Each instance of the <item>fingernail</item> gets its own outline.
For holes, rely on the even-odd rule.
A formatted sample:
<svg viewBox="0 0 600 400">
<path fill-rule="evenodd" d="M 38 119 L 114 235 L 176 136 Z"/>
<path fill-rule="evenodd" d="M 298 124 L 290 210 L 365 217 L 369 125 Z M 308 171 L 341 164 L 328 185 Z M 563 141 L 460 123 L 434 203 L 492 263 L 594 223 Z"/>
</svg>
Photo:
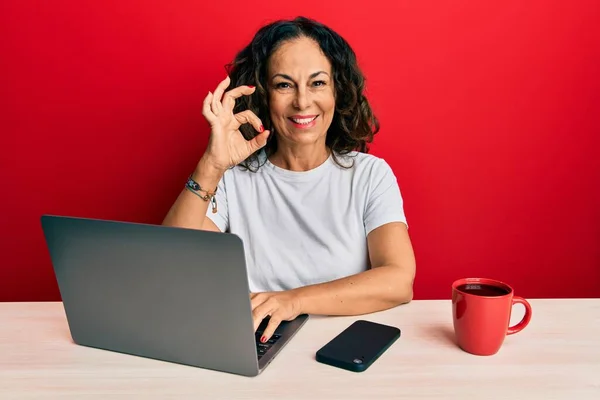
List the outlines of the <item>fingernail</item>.
<svg viewBox="0 0 600 400">
<path fill-rule="evenodd" d="M 260 132 L 264 132 L 264 127 L 262 124 L 260 127 Z"/>
<path fill-rule="evenodd" d="M 265 343 L 267 340 L 265 336 L 262 336 L 260 341 L 262 342 L 260 343 Z"/>
<path fill-rule="evenodd" d="M 250 88 L 254 88 L 256 86 L 250 85 L 246 85 Z"/>
</svg>

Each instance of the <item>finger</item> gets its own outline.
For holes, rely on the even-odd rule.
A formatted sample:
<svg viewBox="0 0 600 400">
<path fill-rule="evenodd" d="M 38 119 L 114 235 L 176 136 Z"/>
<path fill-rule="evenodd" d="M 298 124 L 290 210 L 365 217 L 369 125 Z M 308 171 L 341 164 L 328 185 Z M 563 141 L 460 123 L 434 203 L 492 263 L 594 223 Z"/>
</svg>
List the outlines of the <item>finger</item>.
<svg viewBox="0 0 600 400">
<path fill-rule="evenodd" d="M 241 112 L 234 115 L 237 121 L 241 125 L 247 123 L 251 124 L 256 131 L 260 132 L 264 132 L 264 127 L 259 117 L 255 113 L 250 110 L 246 110 Z"/>
<path fill-rule="evenodd" d="M 265 318 L 271 314 L 273 310 L 272 310 L 270 302 L 264 302 L 254 309 L 252 313 L 253 315 L 254 329 L 255 333 L 256 331 L 262 322 L 264 318 Z"/>
<path fill-rule="evenodd" d="M 241 85 L 225 93 L 223 97 L 222 105 L 224 110 L 232 111 L 235 105 L 235 100 L 245 95 L 251 95 L 255 90 L 254 86 Z"/>
<path fill-rule="evenodd" d="M 248 141 L 248 145 L 251 153 L 253 153 L 265 146 L 267 142 L 268 138 L 270 134 L 270 131 L 266 130 L 262 132 L 256 136 L 252 139 Z"/>
<path fill-rule="evenodd" d="M 266 298 L 263 293 L 256 293 L 252 295 L 251 296 L 251 306 L 252 310 L 253 310 L 259 306 L 265 301 L 266 301 Z"/>
<path fill-rule="evenodd" d="M 230 83 L 230 79 L 228 75 L 223 81 L 221 81 L 215 90 L 213 98 L 211 102 L 211 107 L 212 111 L 215 115 L 219 115 L 219 113 L 222 109 L 221 101 L 223 94 L 229 85 Z"/>
<path fill-rule="evenodd" d="M 272 315 L 267 326 L 264 331 L 262 336 L 261 337 L 260 341 L 263 343 L 267 342 L 271 337 L 274 333 L 276 329 L 280 324 L 282 320 L 277 316 L 277 312 L 273 315 Z"/>
<path fill-rule="evenodd" d="M 215 118 L 216 118 L 212 111 L 211 110 L 211 103 L 213 96 L 213 94 L 209 91 L 203 102 L 202 113 L 202 114 L 207 120 L 210 123 L 214 122 Z"/>
</svg>

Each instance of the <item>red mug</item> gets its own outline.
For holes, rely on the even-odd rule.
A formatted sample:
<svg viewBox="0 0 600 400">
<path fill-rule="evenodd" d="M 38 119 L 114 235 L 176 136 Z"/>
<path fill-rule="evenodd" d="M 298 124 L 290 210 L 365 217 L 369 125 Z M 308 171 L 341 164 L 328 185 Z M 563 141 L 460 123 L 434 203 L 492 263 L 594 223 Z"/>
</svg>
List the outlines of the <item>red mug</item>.
<svg viewBox="0 0 600 400">
<path fill-rule="evenodd" d="M 497 353 L 502 345 L 506 336 L 519 332 L 529 324 L 532 313 L 530 304 L 524 298 L 515 296 L 512 287 L 497 280 L 481 278 L 467 278 L 455 281 L 452 285 L 452 308 L 454 329 L 458 346 L 468 353 L 485 356 Z M 525 315 L 519 323 L 511 327 L 509 325 L 513 305 L 519 303 L 525 307 Z"/>
</svg>

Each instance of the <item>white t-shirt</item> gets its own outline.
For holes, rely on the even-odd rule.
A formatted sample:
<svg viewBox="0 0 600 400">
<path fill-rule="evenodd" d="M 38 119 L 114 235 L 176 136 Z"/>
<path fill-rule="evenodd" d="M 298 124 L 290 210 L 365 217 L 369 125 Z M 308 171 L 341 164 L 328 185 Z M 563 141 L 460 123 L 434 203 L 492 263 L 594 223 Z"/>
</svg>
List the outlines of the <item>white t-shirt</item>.
<svg viewBox="0 0 600 400">
<path fill-rule="evenodd" d="M 395 176 L 389 165 L 383 159 L 365 153 L 353 152 L 346 156 L 336 156 L 342 165 L 347 166 L 354 162 L 352 168 L 344 169 L 337 165 L 331 156 L 323 164 L 309 171 L 297 172 L 279 168 L 267 160 L 256 173 L 237 167 L 228 170 L 219 183 L 216 196 L 218 212 L 213 215 L 212 206 L 208 207 L 207 215 L 221 231 L 234 233 L 243 240 L 251 292 L 286 290 L 306 285 L 325 282 L 359 273 L 368 269 L 369 263 L 366 238 L 370 231 L 389 222 L 406 222 L 400 190 Z"/>
</svg>

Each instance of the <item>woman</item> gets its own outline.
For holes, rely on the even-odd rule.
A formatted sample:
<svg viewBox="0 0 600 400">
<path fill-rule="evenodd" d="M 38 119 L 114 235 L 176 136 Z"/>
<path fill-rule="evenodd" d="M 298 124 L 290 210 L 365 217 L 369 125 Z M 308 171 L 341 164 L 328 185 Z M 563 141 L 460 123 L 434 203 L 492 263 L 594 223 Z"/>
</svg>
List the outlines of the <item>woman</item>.
<svg viewBox="0 0 600 400">
<path fill-rule="evenodd" d="M 393 172 L 385 161 L 366 153 L 366 146 L 380 128 L 363 94 L 364 82 L 353 51 L 343 38 L 326 26 L 304 17 L 289 21 L 279 21 L 261 28 L 248 46 L 237 55 L 228 76 L 204 99 L 203 114 L 212 129 L 207 149 L 164 221 L 165 225 L 235 233 L 244 241 L 255 330 L 266 316 L 271 317 L 260 341 L 267 341 L 281 321 L 293 319 L 300 314 L 355 315 L 383 310 L 411 301 L 415 261 L 404 214 L 401 194 Z"/>
</svg>

